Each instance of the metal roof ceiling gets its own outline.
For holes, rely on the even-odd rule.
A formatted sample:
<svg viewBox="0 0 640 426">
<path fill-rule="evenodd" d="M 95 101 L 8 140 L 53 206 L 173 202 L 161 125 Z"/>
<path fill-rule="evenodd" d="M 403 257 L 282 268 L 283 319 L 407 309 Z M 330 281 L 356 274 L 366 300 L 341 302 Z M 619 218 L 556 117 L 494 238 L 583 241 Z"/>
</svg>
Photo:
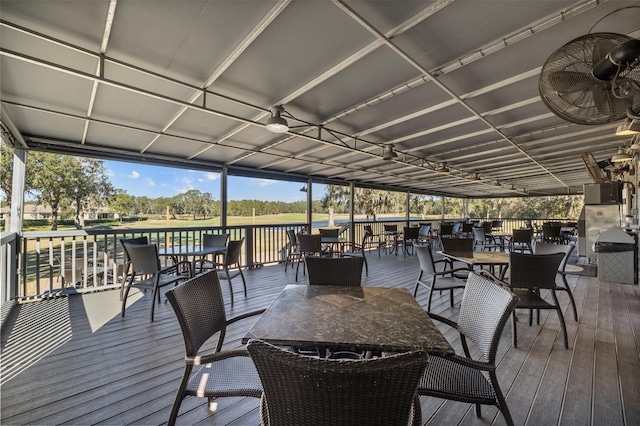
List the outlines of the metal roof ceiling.
<svg viewBox="0 0 640 426">
<path fill-rule="evenodd" d="M 598 160 L 609 158 L 626 139 L 613 135 L 618 123 L 595 126 L 574 125 L 557 117 L 544 106 L 538 94 L 538 77 L 545 60 L 560 46 L 588 32 L 614 32 L 639 37 L 640 10 L 638 1 L 340 1 L 225 1 L 49 0 L 45 1 L 1 0 L 0 61 L 3 122 L 15 126 L 30 147 L 113 159 L 156 162 L 197 169 L 219 170 L 226 165 L 231 173 L 299 180 L 311 176 L 325 182 L 338 181 L 453 197 L 511 196 L 510 186 L 531 194 L 577 194 L 590 179 L 580 154 L 591 151 Z M 264 129 L 271 107 L 282 103 L 291 129 L 288 134 L 273 134 Z M 382 160 L 383 146 L 392 144 L 399 157 L 391 161 Z M 453 172 L 445 177 L 434 172 L 440 162 L 446 162 Z M 477 173 L 485 182 L 470 184 L 470 175 Z"/>
</svg>

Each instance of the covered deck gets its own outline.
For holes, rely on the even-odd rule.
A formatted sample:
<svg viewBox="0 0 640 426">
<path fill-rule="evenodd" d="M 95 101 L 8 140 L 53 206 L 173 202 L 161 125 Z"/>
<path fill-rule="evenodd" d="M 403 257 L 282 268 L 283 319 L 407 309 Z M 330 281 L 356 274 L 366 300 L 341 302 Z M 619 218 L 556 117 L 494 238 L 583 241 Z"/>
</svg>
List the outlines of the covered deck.
<svg viewBox="0 0 640 426">
<path fill-rule="evenodd" d="M 2 334 L 2 424 L 166 424 L 183 369 L 184 346 L 178 324 L 169 303 L 157 306 L 155 323 L 148 322 L 149 295 L 133 298 L 124 318 L 120 317 L 119 291 L 107 290 L 99 292 L 64 296 L 18 306 L 8 319 Z M 579 322 L 574 322 L 565 293 L 560 296 L 565 308 L 570 349 L 564 350 L 556 313 L 541 312 L 541 325 L 527 326 L 527 311 L 518 311 L 518 349 L 511 347 L 511 328 L 507 327 L 500 346 L 498 376 L 516 424 L 585 424 L 632 425 L 640 423 L 640 291 L 636 285 L 601 282 L 595 277 L 584 274 L 568 276 L 578 306 Z M 178 424 L 259 425 L 258 399 L 250 398 L 218 398 L 215 412 L 208 411 L 205 398 L 187 398 L 182 406 Z M 267 307 L 285 285 L 295 283 L 295 270 L 285 272 L 282 264 L 246 270 L 248 297 L 236 294 L 234 307 L 227 305 L 229 317 L 255 309 Z M 388 255 L 368 254 L 369 276 L 363 278 L 363 285 L 405 288 L 412 292 L 419 270 L 417 257 Z M 428 425 L 505 423 L 493 407 L 483 407 L 481 419 L 477 419 L 472 405 L 422 397 L 423 422 Z M 448 293 L 435 294 L 432 310 L 438 314 L 455 319 L 459 307 L 449 308 Z M 236 347 L 251 324 L 250 319 L 227 332 L 225 348 Z M 457 334 L 443 325 L 442 330 L 457 351 L 461 349 Z M 423 287 L 416 298 L 425 307 L 427 292 Z M 228 285 L 222 281 L 223 294 L 228 301 Z M 460 293 L 456 293 L 456 303 L 460 302 Z M 297 283 L 306 286 L 306 278 Z"/>
</svg>

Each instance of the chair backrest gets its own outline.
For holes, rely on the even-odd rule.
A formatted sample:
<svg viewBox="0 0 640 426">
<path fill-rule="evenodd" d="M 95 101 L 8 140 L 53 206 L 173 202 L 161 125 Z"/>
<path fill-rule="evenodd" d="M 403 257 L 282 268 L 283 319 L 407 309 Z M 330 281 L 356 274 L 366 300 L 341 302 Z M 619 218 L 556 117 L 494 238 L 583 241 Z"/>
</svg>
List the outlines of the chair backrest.
<svg viewBox="0 0 640 426">
<path fill-rule="evenodd" d="M 441 237 L 449 237 L 452 235 L 454 226 L 453 224 L 445 223 L 441 223 L 439 233 Z"/>
<path fill-rule="evenodd" d="M 157 274 L 160 270 L 160 261 L 158 255 L 158 249 L 156 244 L 131 244 L 126 242 L 122 242 L 123 247 L 126 255 L 130 261 L 132 272 L 137 275 L 152 274 Z"/>
<path fill-rule="evenodd" d="M 430 244 L 424 244 L 420 245 L 414 245 L 417 254 L 421 270 L 425 273 L 430 274 L 434 274 L 436 271 Z"/>
<path fill-rule="evenodd" d="M 492 229 L 501 229 L 503 224 L 503 221 L 501 220 L 493 220 L 492 222 L 491 220 L 491 225 Z"/>
<path fill-rule="evenodd" d="M 561 225 L 545 224 L 542 228 L 542 233 L 543 239 L 556 239 L 560 237 L 561 231 Z"/>
<path fill-rule="evenodd" d="M 397 232 L 397 225 L 384 225 L 384 231 L 387 232 Z"/>
<path fill-rule="evenodd" d="M 430 224 L 428 225 L 421 225 L 419 229 L 420 229 L 419 234 L 420 232 L 420 236 L 425 237 L 429 237 L 431 232 L 431 226 Z"/>
<path fill-rule="evenodd" d="M 406 241 L 414 240 L 418 240 L 418 239 L 420 235 L 420 228 L 414 227 L 404 227 L 403 230 L 403 239 Z"/>
<path fill-rule="evenodd" d="M 360 286 L 364 261 L 364 257 L 329 257 L 307 256 L 305 260 L 310 285 L 324 285 L 347 286 Z"/>
<path fill-rule="evenodd" d="M 513 288 L 522 288 L 531 289 L 535 288 L 544 289 L 555 289 L 556 286 L 555 279 L 560 263 L 565 255 L 564 253 L 544 254 L 524 254 L 515 252 L 511 252 L 509 269 L 510 273 L 509 285 Z"/>
<path fill-rule="evenodd" d="M 220 343 L 224 338 L 224 333 L 226 329 L 226 314 L 217 271 L 209 271 L 208 273 L 201 274 L 166 292 L 166 296 L 170 303 L 178 319 L 182 332 L 187 356 L 195 356 L 203 343 L 216 333 L 221 332 L 218 338 Z M 220 350 L 219 346 L 216 351 Z"/>
<path fill-rule="evenodd" d="M 320 229 L 319 232 L 322 237 L 336 238 L 339 237 L 339 229 L 335 228 L 337 229 Z"/>
<path fill-rule="evenodd" d="M 492 222 L 486 221 L 482 223 L 482 227 L 485 233 L 486 234 L 490 234 L 492 231 Z"/>
<path fill-rule="evenodd" d="M 322 236 L 318 234 L 313 235 L 311 234 L 298 234 L 299 251 L 304 254 L 322 254 L 322 244 L 321 240 Z"/>
<path fill-rule="evenodd" d="M 525 227 L 528 228 L 533 229 L 532 221 L 529 219 L 525 219 L 524 222 Z"/>
<path fill-rule="evenodd" d="M 474 240 L 477 242 L 481 242 L 483 243 L 486 239 L 486 233 L 484 227 L 474 227 L 473 230 L 474 236 Z"/>
<path fill-rule="evenodd" d="M 447 239 L 443 239 L 442 242 L 444 252 L 454 255 L 458 255 L 466 257 L 472 257 L 473 255 L 474 239 L 470 238 L 449 238 Z"/>
<path fill-rule="evenodd" d="M 462 222 L 458 222 L 454 223 L 452 231 L 453 233 L 457 233 L 460 232 L 462 226 Z"/>
<path fill-rule="evenodd" d="M 248 348 L 262 382 L 264 391 L 262 403 L 267 405 L 263 411 L 268 417 L 263 424 L 278 425 L 389 425 L 407 426 L 411 415 L 411 408 L 418 383 L 429 360 L 424 352 L 416 351 L 371 359 L 351 360 L 333 360 L 306 356 L 287 351 L 259 340 L 250 340 Z"/>
<path fill-rule="evenodd" d="M 517 304 L 518 298 L 506 287 L 485 277 L 472 272 L 468 276 L 462 299 L 458 320 L 458 328 L 466 338 L 472 341 L 483 354 L 488 363 L 494 363 L 501 335 L 509 317 Z"/>
<path fill-rule="evenodd" d="M 224 263 L 228 266 L 237 264 L 239 267 L 240 265 L 241 250 L 244 242 L 244 236 L 239 240 L 232 240 L 228 242 Z"/>
<path fill-rule="evenodd" d="M 466 233 L 470 233 L 472 232 L 474 227 L 474 223 L 463 223 L 462 226 L 462 232 Z"/>
<path fill-rule="evenodd" d="M 204 247 L 226 247 L 229 239 L 229 234 L 203 234 L 203 238 L 202 243 Z"/>
<path fill-rule="evenodd" d="M 372 235 L 374 235 L 373 230 L 371 225 L 364 225 L 363 229 L 364 229 L 365 232 L 369 232 Z"/>
<path fill-rule="evenodd" d="M 533 237 L 533 230 L 531 229 L 514 229 L 513 232 L 512 237 L 512 241 L 515 243 L 528 243 L 530 244 Z"/>
<path fill-rule="evenodd" d="M 141 237 L 137 237 L 126 239 L 120 239 L 120 242 L 124 249 L 124 243 L 126 243 L 132 245 L 149 244 L 148 237 L 146 236 L 139 236 Z M 130 262 L 130 259 L 126 250 L 125 248 L 124 253 L 126 263 Z"/>
<path fill-rule="evenodd" d="M 363 252 L 365 251 L 367 239 L 372 238 L 373 236 L 373 234 L 365 228 L 362 239 L 361 244 L 361 248 Z"/>
<path fill-rule="evenodd" d="M 569 257 L 574 249 L 574 245 L 566 244 L 559 244 L 540 242 L 536 242 L 533 251 L 534 254 L 545 254 L 560 253 L 564 253 L 564 256 L 558 268 L 559 271 L 564 272 L 567 261 Z"/>
<path fill-rule="evenodd" d="M 288 230 L 286 231 L 289 242 L 290 247 L 297 247 L 298 245 L 298 243 L 296 235 L 294 230 Z"/>
</svg>

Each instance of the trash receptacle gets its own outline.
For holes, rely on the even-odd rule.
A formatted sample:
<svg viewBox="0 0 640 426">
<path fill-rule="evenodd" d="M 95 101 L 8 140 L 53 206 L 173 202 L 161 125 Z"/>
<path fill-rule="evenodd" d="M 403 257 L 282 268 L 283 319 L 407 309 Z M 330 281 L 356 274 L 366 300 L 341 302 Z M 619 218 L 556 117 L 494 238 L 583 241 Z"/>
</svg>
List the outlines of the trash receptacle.
<svg viewBox="0 0 640 426">
<path fill-rule="evenodd" d="M 634 238 L 618 227 L 614 227 L 603 232 L 599 235 L 594 244 L 594 251 L 597 255 L 598 269 L 598 279 L 604 281 L 634 284 L 636 272 L 635 269 L 635 256 L 636 250 Z"/>
</svg>

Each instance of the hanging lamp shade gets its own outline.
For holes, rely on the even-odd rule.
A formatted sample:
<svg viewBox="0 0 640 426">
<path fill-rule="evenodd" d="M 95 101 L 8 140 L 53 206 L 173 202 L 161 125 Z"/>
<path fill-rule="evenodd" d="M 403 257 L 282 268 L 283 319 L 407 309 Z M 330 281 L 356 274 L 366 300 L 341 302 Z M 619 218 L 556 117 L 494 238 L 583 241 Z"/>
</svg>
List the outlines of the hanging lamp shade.
<svg viewBox="0 0 640 426">
<path fill-rule="evenodd" d="M 621 162 L 629 161 L 633 159 L 633 157 L 629 154 L 625 152 L 623 148 L 619 148 L 617 153 L 613 155 L 610 161 L 614 163 Z"/>
<path fill-rule="evenodd" d="M 446 163 L 441 163 L 439 168 L 435 171 L 440 175 L 447 175 L 450 173 L 450 169 L 447 167 Z"/>
<path fill-rule="evenodd" d="M 271 111 L 271 117 L 267 121 L 265 128 L 269 131 L 273 133 L 285 133 L 289 130 L 288 123 L 285 119 L 281 116 L 285 109 L 280 105 L 274 106 Z"/>
<path fill-rule="evenodd" d="M 470 182 L 473 183 L 478 183 L 482 182 L 482 180 L 479 176 L 478 174 L 474 174 L 470 179 Z"/>
<path fill-rule="evenodd" d="M 393 145 L 388 145 L 383 148 L 383 160 L 389 161 L 394 159 L 398 157 L 397 153 L 393 150 Z"/>
<path fill-rule="evenodd" d="M 616 136 L 628 136 L 640 133 L 640 121 L 634 119 L 626 118 L 622 124 L 617 127 L 616 132 Z"/>
</svg>

